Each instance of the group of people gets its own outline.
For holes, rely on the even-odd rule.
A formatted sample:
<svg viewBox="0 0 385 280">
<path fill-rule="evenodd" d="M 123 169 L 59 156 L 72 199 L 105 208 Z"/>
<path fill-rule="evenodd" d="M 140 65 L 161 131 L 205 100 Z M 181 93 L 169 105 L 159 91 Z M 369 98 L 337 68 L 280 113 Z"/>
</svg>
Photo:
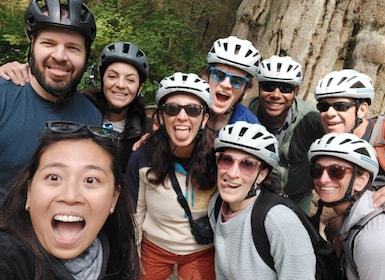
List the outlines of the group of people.
<svg viewBox="0 0 385 280">
<path fill-rule="evenodd" d="M 309 214 L 315 188 L 320 198 L 320 204 L 333 208 L 335 216 L 327 229 L 327 238 L 338 245 L 341 241 L 344 253 L 351 249 L 345 241 L 351 227 L 384 202 L 381 161 L 382 123 L 382 118 L 366 119 L 368 107 L 374 100 L 374 88 L 368 75 L 347 69 L 331 72 L 320 80 L 315 90 L 318 111 L 296 96 L 303 79 L 301 65 L 289 56 L 273 56 L 264 60 L 250 41 L 231 36 L 216 40 L 208 53 L 205 79 L 195 74 L 177 72 L 161 80 L 155 95 L 156 107 L 153 117 L 157 124 L 156 129 L 150 129 L 141 95 L 150 67 L 145 52 L 133 43 L 123 41 L 110 44 L 103 49 L 99 58 L 100 90 L 79 93 L 76 89 L 87 63 L 90 47 L 96 36 L 96 26 L 92 12 L 79 0 L 72 0 L 62 3 L 58 0 L 32 0 L 25 14 L 24 23 L 30 42 L 28 64 L 9 63 L 0 67 L 0 131 L 0 159 L 0 279 L 168 279 L 177 264 L 179 279 L 314 279 L 316 259 L 310 238 L 300 220 L 291 209 L 283 205 L 273 206 L 266 216 L 265 225 L 275 269 L 269 267 L 252 244 L 251 225 L 251 212 L 262 189 L 268 188 L 288 197 Z M 352 259 L 348 259 L 346 266 L 347 279 L 376 279 L 385 274 L 377 263 L 385 243 L 382 233 L 384 215 L 377 215 L 357 236 Z M 258 81 L 259 95 L 251 99 L 248 109 L 242 102 L 245 92 L 251 88 L 254 78 Z M 218 216 L 213 215 L 218 195 L 222 200 Z M 209 233 L 211 227 L 214 233 L 214 238 L 201 238 L 201 232 Z"/>
</svg>

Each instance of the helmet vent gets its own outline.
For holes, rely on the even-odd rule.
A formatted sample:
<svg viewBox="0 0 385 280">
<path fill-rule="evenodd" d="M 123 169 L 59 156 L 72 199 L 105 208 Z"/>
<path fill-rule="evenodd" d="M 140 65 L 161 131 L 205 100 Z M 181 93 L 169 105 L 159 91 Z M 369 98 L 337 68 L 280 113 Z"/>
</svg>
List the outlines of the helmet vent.
<svg viewBox="0 0 385 280">
<path fill-rule="evenodd" d="M 355 152 L 356 152 L 363 155 L 370 157 L 370 155 L 367 150 L 368 149 L 362 148 L 358 148 L 360 149 L 356 149 Z"/>
<path fill-rule="evenodd" d="M 352 88 L 365 88 L 365 86 L 359 81 L 357 82 L 350 87 Z"/>
<path fill-rule="evenodd" d="M 123 52 L 125 53 L 129 53 L 130 45 L 128 44 L 124 44 L 123 47 Z"/>
</svg>

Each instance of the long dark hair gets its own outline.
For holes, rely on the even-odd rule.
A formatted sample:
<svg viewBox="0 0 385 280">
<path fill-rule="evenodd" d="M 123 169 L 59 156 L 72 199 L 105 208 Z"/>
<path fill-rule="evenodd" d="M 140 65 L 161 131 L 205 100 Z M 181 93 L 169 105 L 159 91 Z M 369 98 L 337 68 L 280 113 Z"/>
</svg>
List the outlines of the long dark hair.
<svg viewBox="0 0 385 280">
<path fill-rule="evenodd" d="M 190 157 L 189 175 L 195 187 L 205 190 L 215 187 L 216 183 L 216 173 L 215 152 L 213 146 L 214 140 L 216 136 L 213 132 L 204 128 L 199 131 L 194 143 L 194 147 L 191 158 Z M 160 125 L 159 129 L 155 131 L 143 147 L 145 154 L 149 156 L 151 164 L 151 166 L 147 173 L 150 182 L 157 185 L 164 185 L 167 173 L 174 170 L 174 164 L 172 152 L 169 143 L 169 138 L 166 129 L 164 125 Z M 155 113 L 159 116 L 160 110 Z"/>
<path fill-rule="evenodd" d="M 120 195 L 114 213 L 109 215 L 102 229 L 107 236 L 110 248 L 110 255 L 107 267 L 107 273 L 106 277 L 110 276 L 113 279 L 139 279 L 140 275 L 139 264 L 139 259 L 137 254 L 134 230 L 134 225 L 132 217 L 132 209 L 127 188 L 123 179 L 120 167 L 117 145 L 110 139 L 93 136 L 84 128 L 75 133 L 48 133 L 43 136 L 37 149 L 28 163 L 21 171 L 19 175 L 11 182 L 9 191 L 4 201 L 0 208 L 0 229 L 8 232 L 30 246 L 35 256 L 35 279 L 53 279 L 53 275 L 47 261 L 43 255 L 41 246 L 35 234 L 30 217 L 29 212 L 25 210 L 29 181 L 32 179 L 38 169 L 41 157 L 50 146 L 59 141 L 86 139 L 90 139 L 104 149 L 111 157 L 112 164 L 111 165 L 115 180 L 115 187 L 120 189 Z"/>
</svg>

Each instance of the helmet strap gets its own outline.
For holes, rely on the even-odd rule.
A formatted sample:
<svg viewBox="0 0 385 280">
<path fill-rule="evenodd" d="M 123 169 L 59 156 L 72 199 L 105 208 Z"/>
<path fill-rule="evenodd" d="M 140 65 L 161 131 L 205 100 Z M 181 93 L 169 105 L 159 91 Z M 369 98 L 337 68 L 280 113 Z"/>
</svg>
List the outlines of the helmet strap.
<svg viewBox="0 0 385 280">
<path fill-rule="evenodd" d="M 356 102 L 355 106 L 356 110 L 355 117 L 355 123 L 353 127 L 350 131 L 351 132 L 348 132 L 353 134 L 354 130 L 363 122 L 362 118 L 359 118 L 358 115 L 357 115 L 360 104 L 356 99 L 355 104 Z"/>
<path fill-rule="evenodd" d="M 262 166 L 261 166 L 256 177 L 253 182 L 247 195 L 244 199 L 245 200 L 255 196 L 256 194 L 257 187 L 256 183 L 258 178 L 260 174 L 263 169 Z"/>
</svg>

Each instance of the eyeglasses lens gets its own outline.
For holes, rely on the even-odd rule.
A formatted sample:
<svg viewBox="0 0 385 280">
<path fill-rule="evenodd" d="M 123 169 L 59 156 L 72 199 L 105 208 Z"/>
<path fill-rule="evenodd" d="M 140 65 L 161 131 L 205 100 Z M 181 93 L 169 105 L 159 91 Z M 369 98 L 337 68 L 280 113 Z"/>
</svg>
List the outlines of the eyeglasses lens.
<svg viewBox="0 0 385 280">
<path fill-rule="evenodd" d="M 341 112 L 345 112 L 353 106 L 355 105 L 355 102 L 353 101 L 351 102 L 337 102 L 333 103 L 321 102 L 317 103 L 317 109 L 321 112 L 326 112 L 328 111 L 330 107 L 332 107 L 337 111 Z"/>
<path fill-rule="evenodd" d="M 342 166 L 337 164 L 328 166 L 324 166 L 317 164 L 309 167 L 310 175 L 311 175 L 313 179 L 320 179 L 323 173 L 325 169 L 326 170 L 330 179 L 336 180 L 340 180 L 344 177 L 347 172 L 353 170 L 353 168 L 349 167 Z"/>
<path fill-rule="evenodd" d="M 295 87 L 296 86 L 286 83 L 281 83 L 265 82 L 261 82 L 260 84 L 263 90 L 264 91 L 268 92 L 272 92 L 277 88 L 279 89 L 281 93 L 290 93 L 294 91 Z"/>
<path fill-rule="evenodd" d="M 242 87 L 245 83 L 249 81 L 249 78 L 236 75 L 230 74 L 226 72 L 213 67 L 210 68 L 212 79 L 217 82 L 221 82 L 224 81 L 226 77 L 229 77 L 231 86 L 238 89 Z"/>
<path fill-rule="evenodd" d="M 162 104 L 163 110 L 166 114 L 170 116 L 174 116 L 178 115 L 181 110 L 184 109 L 188 116 L 195 117 L 200 115 L 204 106 L 197 104 L 193 104 L 181 105 L 174 103 L 173 103 Z"/>
<path fill-rule="evenodd" d="M 254 173 L 258 167 L 259 161 L 250 159 L 235 160 L 229 155 L 227 155 L 223 153 L 217 153 L 216 158 L 217 162 L 217 166 L 221 169 L 225 170 L 229 170 L 234 165 L 236 161 L 238 162 L 238 166 L 241 173 L 249 175 Z"/>
<path fill-rule="evenodd" d="M 50 121 L 49 123 L 48 121 L 46 126 L 50 131 L 60 133 L 73 133 L 79 131 L 85 125 L 78 123 L 73 122 L 55 121 Z"/>
<path fill-rule="evenodd" d="M 101 137 L 105 137 L 110 138 L 114 140 L 119 140 L 120 138 L 120 133 L 111 129 L 99 126 L 89 125 L 80 124 L 80 123 L 61 121 L 51 121 L 47 122 L 46 127 L 49 131 L 56 133 L 73 133 L 77 132 L 83 128 L 87 128 L 88 132 L 95 136 Z"/>
</svg>

